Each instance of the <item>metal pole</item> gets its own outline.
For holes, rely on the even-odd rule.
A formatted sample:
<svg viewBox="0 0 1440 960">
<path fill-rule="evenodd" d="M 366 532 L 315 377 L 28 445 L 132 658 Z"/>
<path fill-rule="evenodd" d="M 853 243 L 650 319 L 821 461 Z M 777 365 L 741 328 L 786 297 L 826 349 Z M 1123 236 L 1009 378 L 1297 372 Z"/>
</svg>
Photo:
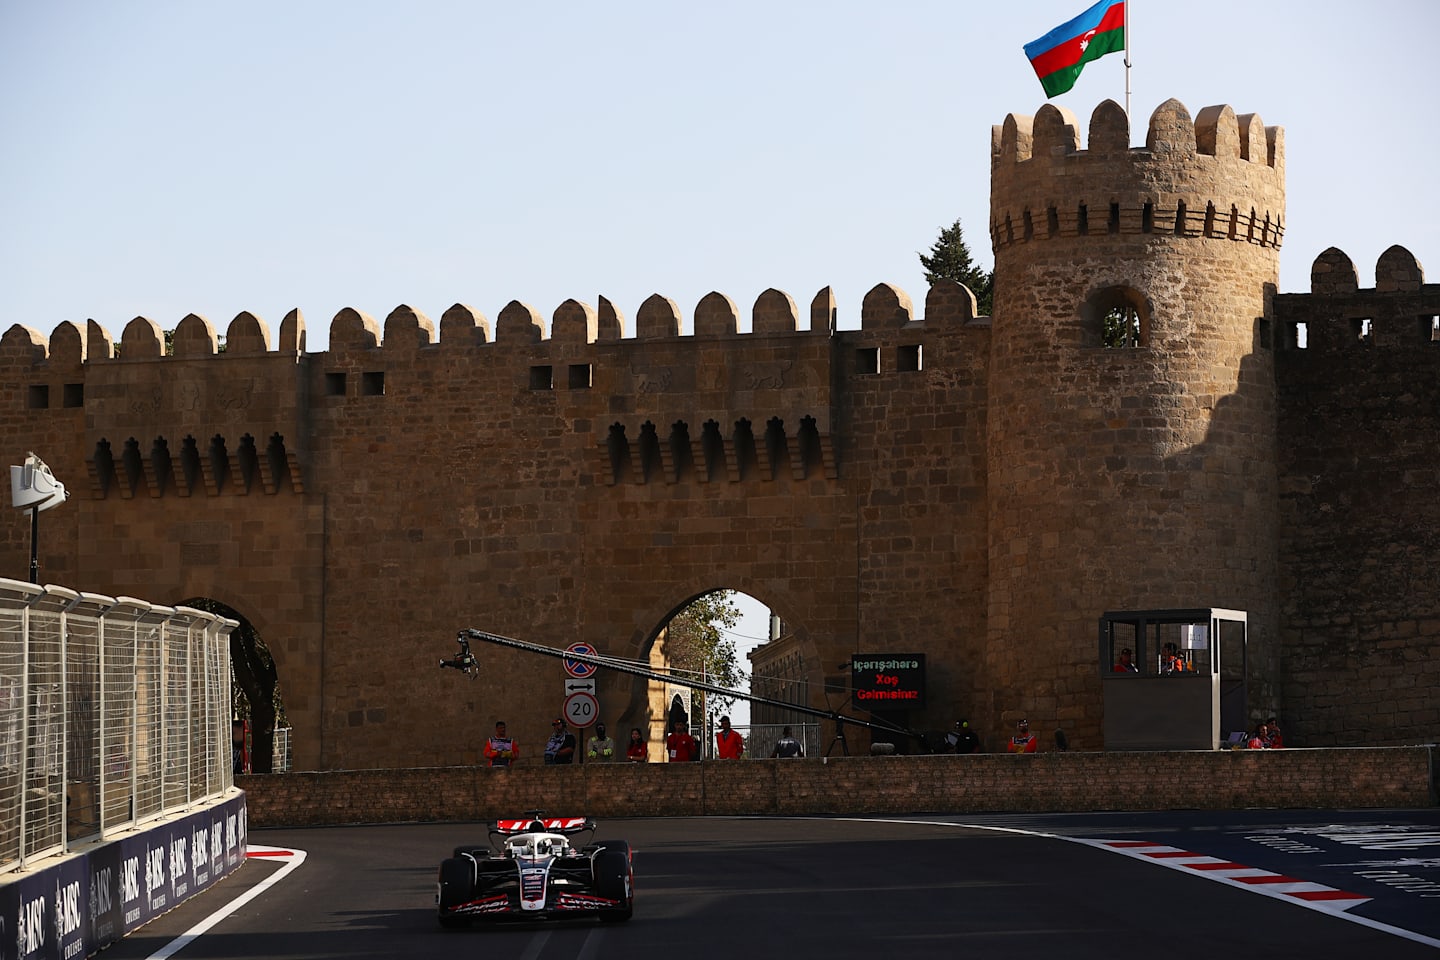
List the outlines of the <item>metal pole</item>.
<svg viewBox="0 0 1440 960">
<path fill-rule="evenodd" d="M 1130 52 L 1131 25 L 1129 7 L 1129 0 L 1125 0 L 1124 10 L 1125 66 L 1125 111 L 1128 119 L 1130 115 L 1131 77 L 1130 71 L 1131 67 Z"/>
<path fill-rule="evenodd" d="M 31 705 L 30 698 L 31 606 L 36 598 L 32 597 L 23 608 L 21 623 L 22 642 L 21 647 L 20 683 L 21 723 L 18 763 L 19 781 L 18 861 L 22 871 L 26 865 L 30 784 L 30 767 L 32 753 L 29 746 Z"/>
<path fill-rule="evenodd" d="M 31 508 L 32 517 L 31 532 L 30 573 L 30 582 L 38 585 L 38 518 L 39 508 L 37 504 Z"/>
<path fill-rule="evenodd" d="M 69 703 L 70 699 L 71 673 L 68 661 L 68 613 L 78 601 L 78 596 L 61 610 L 58 617 L 59 631 L 60 697 L 61 813 L 60 822 L 61 851 L 69 853 L 69 825 L 70 799 L 69 795 L 70 721 Z"/>
<path fill-rule="evenodd" d="M 99 836 L 103 840 L 105 836 L 107 780 L 106 759 L 106 737 L 108 730 L 106 684 L 106 639 L 105 634 L 106 614 L 114 605 L 101 609 L 97 619 L 97 673 L 96 706 L 97 754 L 96 772 Z"/>
</svg>

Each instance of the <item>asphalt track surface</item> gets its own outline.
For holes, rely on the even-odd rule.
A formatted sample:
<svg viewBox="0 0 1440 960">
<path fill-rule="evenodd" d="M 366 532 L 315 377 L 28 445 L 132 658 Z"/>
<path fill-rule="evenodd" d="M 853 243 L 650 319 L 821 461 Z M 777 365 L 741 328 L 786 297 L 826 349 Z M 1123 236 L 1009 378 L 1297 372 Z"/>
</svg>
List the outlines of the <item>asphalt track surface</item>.
<svg viewBox="0 0 1440 960">
<path fill-rule="evenodd" d="M 636 852 L 635 918 L 627 924 L 557 923 L 441 930 L 434 915 L 434 878 L 439 863 L 455 844 L 483 840 L 484 824 L 409 825 L 250 831 L 251 848 L 302 849 L 305 861 L 294 867 L 285 855 L 254 857 L 230 878 L 103 952 L 105 960 L 141 958 L 495 958 L 596 960 L 670 955 L 692 960 L 754 960 L 768 957 L 874 959 L 883 948 L 898 960 L 917 958 L 1196 958 L 1200 960 L 1440 957 L 1440 810 L 1343 813 L 1307 811 L 846 819 L 685 818 L 604 822 L 599 837 L 629 840 Z"/>
</svg>

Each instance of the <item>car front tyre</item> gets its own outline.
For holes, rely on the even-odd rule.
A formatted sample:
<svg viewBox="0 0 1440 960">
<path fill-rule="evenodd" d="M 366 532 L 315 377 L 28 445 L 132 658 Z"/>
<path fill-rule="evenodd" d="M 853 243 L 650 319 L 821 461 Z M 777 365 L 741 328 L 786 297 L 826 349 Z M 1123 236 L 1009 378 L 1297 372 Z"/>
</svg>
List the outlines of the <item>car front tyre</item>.
<svg viewBox="0 0 1440 960">
<path fill-rule="evenodd" d="M 451 858 L 442 862 L 439 871 L 437 897 L 438 917 L 440 925 L 447 928 L 458 928 L 468 926 L 468 918 L 451 915 L 449 911 L 474 899 L 474 872 L 473 861 L 468 858 Z"/>
<path fill-rule="evenodd" d="M 600 844 L 604 848 L 597 852 L 592 862 L 593 878 L 596 892 L 601 896 L 622 901 L 623 907 L 601 912 L 600 919 L 604 922 L 626 922 L 633 916 L 633 871 L 628 843 L 612 841 Z"/>
</svg>

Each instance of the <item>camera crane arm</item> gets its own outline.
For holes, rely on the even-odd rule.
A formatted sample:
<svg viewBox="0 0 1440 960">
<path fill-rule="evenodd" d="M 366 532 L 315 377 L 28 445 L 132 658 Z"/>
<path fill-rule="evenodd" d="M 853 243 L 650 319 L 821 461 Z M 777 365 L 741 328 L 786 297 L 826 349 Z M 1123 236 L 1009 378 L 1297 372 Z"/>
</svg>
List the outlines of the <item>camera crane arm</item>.
<svg viewBox="0 0 1440 960">
<path fill-rule="evenodd" d="M 802 705 L 759 696 L 698 680 L 685 679 L 639 666 L 630 662 L 602 656 L 577 653 L 470 628 L 460 630 L 457 637 L 467 655 L 469 641 L 480 641 L 547 656 L 575 661 L 632 675 L 786 710 L 832 721 L 839 727 L 851 725 L 889 734 L 896 734 L 917 740 L 922 739 L 920 734 L 898 725 L 844 715 L 836 711 L 825 711 Z"/>
</svg>

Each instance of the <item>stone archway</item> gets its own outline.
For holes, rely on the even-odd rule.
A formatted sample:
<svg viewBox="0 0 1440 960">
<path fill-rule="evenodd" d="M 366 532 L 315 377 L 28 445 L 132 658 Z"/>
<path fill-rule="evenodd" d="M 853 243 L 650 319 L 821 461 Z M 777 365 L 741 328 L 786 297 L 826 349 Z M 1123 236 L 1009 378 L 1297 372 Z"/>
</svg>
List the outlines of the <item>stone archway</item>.
<svg viewBox="0 0 1440 960">
<path fill-rule="evenodd" d="M 769 616 L 779 616 L 760 600 L 741 589 L 724 587 L 701 591 L 680 604 L 669 607 L 640 648 L 634 662 L 658 673 L 688 674 L 745 695 L 759 692 L 752 687 L 749 653 L 768 644 L 770 637 L 756 634 L 768 630 Z M 652 745 L 652 761 L 661 758 L 653 746 L 663 742 L 676 718 L 687 724 L 697 739 L 710 733 L 717 717 L 736 711 L 737 703 L 713 693 L 704 706 L 691 702 L 691 689 L 685 685 L 601 671 L 602 714 L 613 719 L 613 726 L 625 738 L 632 728 L 639 728 L 647 743 Z M 725 594 L 733 605 L 748 607 L 749 621 L 742 624 L 738 615 L 733 626 L 723 624 L 718 632 L 732 650 L 720 656 L 729 660 L 733 673 L 712 664 L 703 677 L 692 652 L 675 649 L 672 628 L 696 603 Z M 784 677 L 777 674 L 768 678 L 767 696 L 773 696 L 781 689 L 779 698 L 804 706 L 812 706 L 810 693 L 824 688 L 813 648 L 787 629 L 785 635 Z M 744 637 L 734 627 L 743 626 L 752 632 Z M 808 716 L 802 722 L 815 723 Z"/>
<path fill-rule="evenodd" d="M 232 678 L 232 717 L 245 723 L 250 731 L 249 772 L 259 774 L 274 772 L 275 737 L 277 729 L 284 723 L 285 713 L 280 687 L 278 665 L 255 625 L 245 616 L 223 602 L 206 597 L 197 597 L 179 603 L 238 621 L 239 625 L 230 635 Z"/>
</svg>

